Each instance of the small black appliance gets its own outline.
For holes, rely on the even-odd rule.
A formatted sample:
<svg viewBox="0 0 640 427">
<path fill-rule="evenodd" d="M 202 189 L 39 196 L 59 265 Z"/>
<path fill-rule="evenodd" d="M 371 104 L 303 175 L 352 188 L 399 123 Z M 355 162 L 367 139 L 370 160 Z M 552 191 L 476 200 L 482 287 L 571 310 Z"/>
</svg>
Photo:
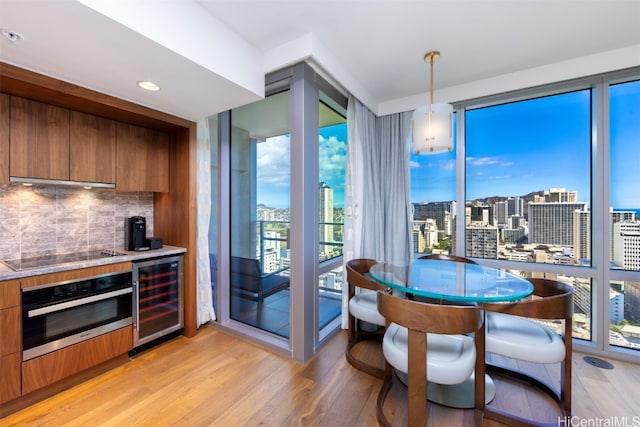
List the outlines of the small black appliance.
<svg viewBox="0 0 640 427">
<path fill-rule="evenodd" d="M 127 247 L 128 251 L 136 251 L 147 250 L 149 249 L 146 235 L 146 219 L 141 216 L 135 216 L 127 219 L 127 224 L 125 228 L 127 233 L 126 237 Z"/>
</svg>

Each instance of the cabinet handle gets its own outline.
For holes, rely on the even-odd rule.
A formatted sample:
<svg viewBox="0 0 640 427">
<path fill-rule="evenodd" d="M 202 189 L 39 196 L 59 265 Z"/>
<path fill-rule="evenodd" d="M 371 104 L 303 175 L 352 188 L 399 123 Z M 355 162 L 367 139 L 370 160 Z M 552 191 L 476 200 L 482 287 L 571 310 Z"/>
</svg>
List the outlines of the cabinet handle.
<svg viewBox="0 0 640 427">
<path fill-rule="evenodd" d="M 37 309 L 29 310 L 26 315 L 30 318 L 59 311 L 108 299 L 127 294 L 132 292 L 132 288 L 123 289 L 106 293 L 78 299 Z"/>
<path fill-rule="evenodd" d="M 135 314 L 134 317 L 134 322 L 133 327 L 136 331 L 138 330 L 139 320 L 139 296 L 138 291 L 139 283 L 137 280 L 133 282 L 133 310 Z"/>
</svg>

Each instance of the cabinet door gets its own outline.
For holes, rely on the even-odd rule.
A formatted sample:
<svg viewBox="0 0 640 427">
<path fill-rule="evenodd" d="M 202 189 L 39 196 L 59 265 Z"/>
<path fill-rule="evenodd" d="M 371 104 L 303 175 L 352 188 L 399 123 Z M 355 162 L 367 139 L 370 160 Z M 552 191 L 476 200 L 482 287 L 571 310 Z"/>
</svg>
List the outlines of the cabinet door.
<svg viewBox="0 0 640 427">
<path fill-rule="evenodd" d="M 21 353 L 17 352 L 6 356 L 0 356 L 0 376 L 2 380 L 0 383 L 0 403 L 3 403 L 18 397 L 21 395 Z"/>
<path fill-rule="evenodd" d="M 10 176 L 65 180 L 69 180 L 69 110 L 62 108 L 28 100 L 23 98 L 12 96 L 11 101 L 10 130 Z"/>
<path fill-rule="evenodd" d="M 121 191 L 169 192 L 169 135 L 163 132 L 123 123 L 117 123 L 117 155 L 116 188 Z"/>
<path fill-rule="evenodd" d="M 124 354 L 132 349 L 132 327 L 128 326 L 117 330 L 47 354 L 22 363 L 22 393 L 26 394 L 73 375 Z"/>
<path fill-rule="evenodd" d="M 21 333 L 20 280 L 0 281 L 0 379 L 0 404 L 20 396 L 21 390 Z"/>
<path fill-rule="evenodd" d="M 10 105 L 10 99 L 9 95 L 0 93 L 0 185 L 9 183 L 9 139 Z"/>
<path fill-rule="evenodd" d="M 21 333 L 21 307 L 14 307 L 0 310 L 0 356 L 2 356 L 21 351 L 21 344 L 22 340 Z"/>
<path fill-rule="evenodd" d="M 102 183 L 115 183 L 116 175 L 116 125 L 114 121 L 92 115 L 70 111 L 70 180 L 75 181 L 97 182 Z"/>
<path fill-rule="evenodd" d="M 14 280 L 0 281 L 0 309 L 8 308 L 10 307 L 19 306 L 21 302 L 20 285 L 20 280 Z"/>
</svg>

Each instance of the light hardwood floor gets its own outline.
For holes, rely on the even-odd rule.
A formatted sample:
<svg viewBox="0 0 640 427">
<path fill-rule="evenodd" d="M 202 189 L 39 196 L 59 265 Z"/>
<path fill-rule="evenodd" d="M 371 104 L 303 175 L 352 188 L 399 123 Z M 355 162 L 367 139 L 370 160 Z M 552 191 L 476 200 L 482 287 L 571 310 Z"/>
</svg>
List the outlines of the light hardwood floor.
<svg viewBox="0 0 640 427">
<path fill-rule="evenodd" d="M 352 368 L 344 358 L 347 332 L 342 332 L 334 338 L 309 362 L 302 364 L 205 325 L 193 339 L 179 337 L 138 355 L 122 365 L 21 411 L 0 419 L 0 426 L 302 426 L 376 426 L 376 398 L 382 381 Z M 626 416 L 629 422 L 640 415 L 640 366 L 614 361 L 615 370 L 603 370 L 587 364 L 580 354 L 575 354 L 573 363 L 574 415 L 580 419 L 612 419 Z M 554 411 L 546 400 L 516 385 L 498 381 L 498 395 L 492 404 L 529 413 L 554 415 Z M 430 404 L 430 419 L 435 426 L 471 426 L 474 422 L 473 410 L 456 410 Z M 403 391 L 398 386 L 387 410 L 398 423 L 403 420 Z M 375 349 L 363 347 L 360 351 L 378 359 Z M 497 426 L 486 420 L 484 426 Z"/>
</svg>

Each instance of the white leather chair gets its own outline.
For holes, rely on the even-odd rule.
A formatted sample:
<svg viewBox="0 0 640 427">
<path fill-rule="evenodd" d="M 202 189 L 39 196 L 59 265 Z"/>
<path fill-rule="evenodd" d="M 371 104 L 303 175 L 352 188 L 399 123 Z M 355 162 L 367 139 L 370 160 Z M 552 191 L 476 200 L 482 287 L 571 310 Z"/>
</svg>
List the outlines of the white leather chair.
<svg viewBox="0 0 640 427">
<path fill-rule="evenodd" d="M 530 375 L 493 365 L 487 364 L 487 371 L 507 375 L 534 386 L 551 396 L 558 405 L 563 417 L 571 416 L 571 384 L 572 338 L 573 288 L 565 283 L 548 279 L 529 279 L 534 286 L 533 296 L 528 299 L 512 303 L 485 304 L 485 352 L 491 353 L 514 359 L 541 364 L 560 364 L 561 370 L 560 389 L 556 390 L 546 383 Z M 523 418 L 491 407 L 484 408 L 485 417 L 509 424 L 516 421 L 522 425 L 540 425 L 538 421 Z M 564 323 L 562 335 L 544 324 L 528 318 L 546 320 L 559 320 Z"/>
<path fill-rule="evenodd" d="M 345 354 L 347 361 L 353 366 L 378 378 L 384 378 L 385 372 L 383 366 L 376 366 L 357 357 L 353 348 L 359 342 L 366 340 L 382 341 L 386 321 L 378 311 L 377 302 L 377 291 L 389 288 L 371 279 L 369 275 L 369 269 L 378 262 L 372 259 L 354 259 L 347 262 L 346 269 L 347 275 L 349 306 L 348 325 L 348 342 Z M 368 328 L 364 327 L 362 322 L 366 322 Z"/>
<path fill-rule="evenodd" d="M 378 292 L 378 309 L 387 320 L 388 324 L 383 341 L 383 352 L 388 365 L 384 383 L 378 396 L 377 411 L 378 422 L 383 426 L 392 426 L 384 410 L 384 403 L 396 376 L 392 369 L 406 375 L 408 403 L 408 426 L 424 426 L 427 421 L 427 404 L 428 392 L 427 381 L 440 384 L 451 385 L 463 383 L 469 379 L 474 371 L 476 359 L 476 350 L 473 338 L 462 334 L 478 331 L 482 323 L 482 312 L 477 306 L 460 306 L 411 301 L 394 296 L 389 292 Z"/>
</svg>

